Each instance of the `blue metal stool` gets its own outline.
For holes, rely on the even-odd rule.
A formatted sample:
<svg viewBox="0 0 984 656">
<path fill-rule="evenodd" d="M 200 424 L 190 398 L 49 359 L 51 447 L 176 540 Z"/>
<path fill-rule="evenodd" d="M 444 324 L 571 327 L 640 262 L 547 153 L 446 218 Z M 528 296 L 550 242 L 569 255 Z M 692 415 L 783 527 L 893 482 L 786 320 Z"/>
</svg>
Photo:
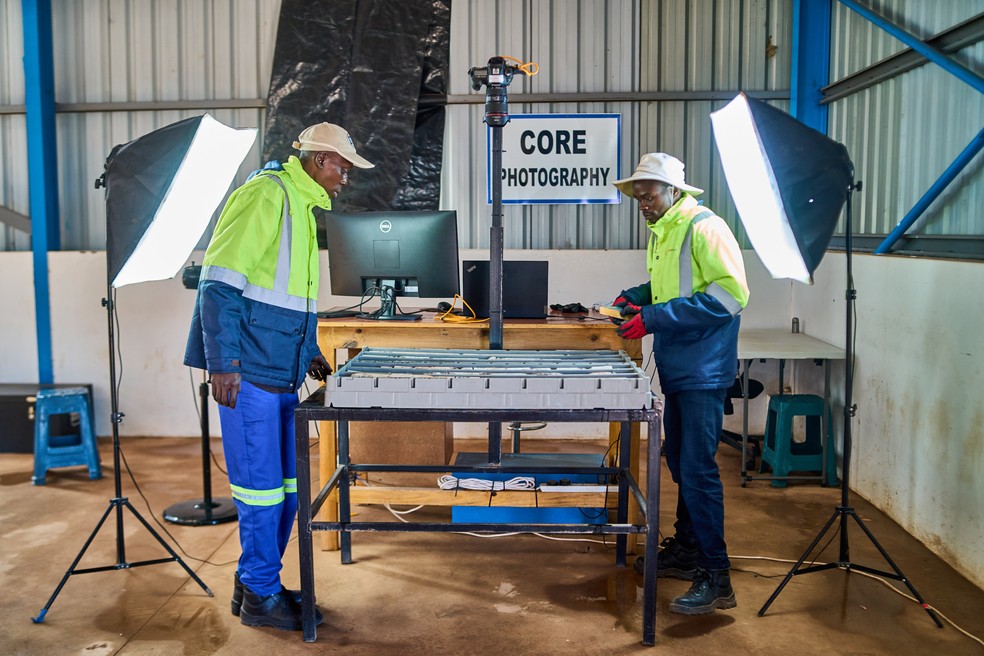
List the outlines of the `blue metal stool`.
<svg viewBox="0 0 984 656">
<path fill-rule="evenodd" d="M 824 444 L 827 458 L 825 485 L 833 486 L 837 483 L 832 425 L 830 413 L 826 413 L 827 436 L 822 437 L 821 425 L 826 411 L 824 399 L 818 395 L 794 394 L 770 397 L 766 430 L 762 448 L 760 473 L 768 463 L 775 477 L 785 477 L 792 471 L 812 471 L 819 472 L 823 470 Z M 806 436 L 803 443 L 792 441 L 793 418 L 802 415 L 806 418 Z M 787 487 L 787 480 L 772 479 L 772 487 Z"/>
<path fill-rule="evenodd" d="M 46 481 L 46 471 L 52 468 L 84 465 L 88 467 L 90 479 L 95 480 L 102 477 L 101 464 L 94 431 L 93 413 L 88 391 L 85 387 L 65 387 L 40 390 L 36 398 L 35 415 L 34 474 L 32 478 L 35 485 L 44 485 Z M 50 416 L 65 413 L 79 413 L 79 434 L 56 436 L 50 434 Z"/>
</svg>

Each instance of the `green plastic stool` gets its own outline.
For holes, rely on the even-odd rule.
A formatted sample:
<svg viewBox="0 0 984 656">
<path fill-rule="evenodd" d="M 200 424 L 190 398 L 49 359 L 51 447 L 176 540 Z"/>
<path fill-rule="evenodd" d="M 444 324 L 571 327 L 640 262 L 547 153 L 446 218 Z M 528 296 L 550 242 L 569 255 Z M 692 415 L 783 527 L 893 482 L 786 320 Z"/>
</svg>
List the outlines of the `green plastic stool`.
<svg viewBox="0 0 984 656">
<path fill-rule="evenodd" d="M 821 438 L 821 426 L 826 404 L 821 396 L 807 394 L 793 394 L 770 397 L 765 436 L 763 442 L 760 467 L 760 473 L 764 472 L 766 464 L 770 466 L 775 477 L 788 476 L 791 471 L 818 472 L 823 471 L 823 442 Z M 831 415 L 827 411 L 827 455 L 826 478 L 821 483 L 828 486 L 835 486 L 837 482 Z M 803 443 L 792 441 L 793 418 L 802 415 L 806 418 L 806 436 Z M 787 480 L 772 479 L 771 486 L 782 488 L 787 487 Z"/>
</svg>

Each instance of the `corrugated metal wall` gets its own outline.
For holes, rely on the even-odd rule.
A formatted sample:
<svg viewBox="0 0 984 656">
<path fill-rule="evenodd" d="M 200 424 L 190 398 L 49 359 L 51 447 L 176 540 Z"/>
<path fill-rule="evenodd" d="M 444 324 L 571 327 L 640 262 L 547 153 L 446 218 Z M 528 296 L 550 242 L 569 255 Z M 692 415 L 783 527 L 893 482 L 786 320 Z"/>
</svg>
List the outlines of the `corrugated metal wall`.
<svg viewBox="0 0 984 656">
<path fill-rule="evenodd" d="M 638 90 L 640 2 L 633 0 L 574 0 L 570 2 L 521 0 L 453 0 L 452 9 L 450 94 L 474 94 L 476 101 L 484 100 L 484 92 L 471 92 L 467 72 L 471 66 L 484 65 L 491 56 L 502 55 L 539 63 L 541 73 L 529 79 L 518 74 L 508 89 L 510 95 L 561 92 L 613 92 Z M 632 244 L 636 231 L 629 228 L 632 215 L 627 203 L 620 206 L 566 205 L 506 206 L 503 219 L 506 248 L 625 248 Z M 459 237 L 462 247 L 488 248 L 491 209 L 486 195 L 487 151 L 483 104 L 449 106 L 442 202 L 444 207 L 457 209 L 462 222 Z M 622 171 L 631 171 L 639 130 L 639 104 L 626 102 L 558 103 L 510 103 L 511 114 L 598 112 L 622 113 L 623 144 Z"/>
<path fill-rule="evenodd" d="M 26 118 L 23 112 L 25 96 L 23 60 L 24 55 L 22 17 L 20 2 L 8 0 L 0 3 L 0 205 L 26 215 L 29 207 L 27 165 Z M 0 250 L 26 250 L 30 248 L 30 240 L 27 234 L 0 223 Z"/>
<path fill-rule="evenodd" d="M 708 189 L 705 201 L 734 224 L 735 217 L 711 140 L 708 113 L 724 103 L 717 100 L 604 101 L 604 93 L 787 89 L 791 40 L 790 0 L 454 0 L 452 7 L 452 95 L 470 94 L 466 71 L 498 53 L 538 62 L 543 72 L 531 79 L 515 79 L 509 93 L 591 93 L 595 102 L 513 103 L 511 112 L 620 112 L 623 117 L 623 172 L 631 171 L 641 151 L 662 149 L 685 160 L 691 181 Z M 100 249 L 106 243 L 103 198 L 91 185 L 112 147 L 176 120 L 225 104 L 241 108 L 208 110 L 228 125 L 261 128 L 279 10 L 278 0 L 53 0 L 60 201 L 63 249 Z M 866 188 L 857 206 L 855 229 L 865 233 L 887 233 L 977 132 L 984 116 L 984 98 L 934 65 L 927 65 L 832 104 L 830 134 L 847 145 Z M 511 248 L 637 248 L 646 238 L 631 202 L 616 206 L 508 206 L 505 211 L 506 245 Z M 450 106 L 443 205 L 461 212 L 461 247 L 487 246 L 490 209 L 485 200 L 485 134 L 480 92 L 473 103 Z M 21 2 L 4 0 L 0 10 L 0 205 L 28 214 Z M 901 49 L 902 45 L 841 5 L 834 4 L 832 81 Z M 980 233 L 984 188 L 978 160 L 933 207 L 922 228 L 925 233 Z M 979 12 L 980 0 L 953 0 L 943 3 L 890 0 L 875 7 L 914 33 L 927 37 Z M 104 103 L 161 104 L 202 100 L 215 102 L 180 110 L 134 111 L 126 104 L 111 112 Z M 0 233 L 0 250 L 29 249 L 29 237 L 5 226 Z M 984 60 L 984 42 L 959 52 L 958 59 L 979 72 Z M 258 144 L 243 166 L 243 175 L 259 163 Z"/>
<path fill-rule="evenodd" d="M 105 249 L 105 210 L 103 193 L 93 188 L 111 148 L 178 120 L 208 111 L 217 119 L 234 127 L 257 127 L 262 130 L 240 173 L 240 181 L 259 163 L 263 120 L 280 3 L 273 0 L 52 0 L 53 19 L 57 149 L 63 249 Z M 27 154 L 25 118 L 22 113 L 0 114 L 0 204 L 25 214 L 29 211 L 25 165 Z M 22 20 L 19 0 L 5 0 L 0 3 L 0 31 L 4 60 L 0 68 L 0 106 L 24 105 Z M 29 239 L 24 233 L 5 227 L 0 249 L 29 249 Z M 247 108 L 223 109 L 219 107 L 243 105 Z"/>
<path fill-rule="evenodd" d="M 783 91 L 785 99 L 770 102 L 788 112 L 792 42 L 792 9 L 789 1 L 714 0 L 707 2 L 688 2 L 684 0 L 664 0 L 645 4 L 642 53 L 643 69 L 642 90 L 700 92 L 713 91 Z M 661 101 L 644 103 L 640 144 L 648 150 L 659 150 L 673 154 L 685 162 L 688 181 L 706 190 L 701 199 L 729 222 L 742 245 L 749 246 L 729 193 L 712 136 L 709 115 L 729 102 L 734 95 L 728 92 L 724 100 Z M 640 232 L 644 243 L 649 234 Z"/>
<path fill-rule="evenodd" d="M 606 101 L 604 93 L 782 89 L 788 87 L 790 34 L 789 0 L 454 0 L 452 7 L 452 95 L 470 94 L 466 70 L 499 53 L 539 62 L 542 72 L 532 79 L 515 79 L 509 93 L 592 93 L 593 102 L 512 103 L 513 113 L 558 112 L 615 112 L 623 114 L 623 172 L 631 172 L 641 151 L 666 150 L 686 161 L 691 181 L 708 189 L 707 203 L 730 219 L 735 218 L 711 144 L 708 112 L 723 103 L 708 100 Z M 104 197 L 91 186 L 111 148 L 176 120 L 201 113 L 209 104 L 161 111 L 106 110 L 104 103 L 173 103 L 179 101 L 255 101 L 266 97 L 279 8 L 276 0 L 53 0 L 60 201 L 64 249 L 103 249 L 105 241 Z M 635 208 L 627 202 L 617 206 L 508 206 L 504 218 L 507 248 L 637 248 L 646 240 Z M 481 92 L 474 103 L 450 106 L 442 205 L 460 210 L 462 247 L 486 247 L 491 211 L 485 200 L 486 151 Z M 28 213 L 24 116 L 10 108 L 24 103 L 20 2 L 0 1 L 0 31 L 5 59 L 0 73 L 0 147 L 0 204 Z M 238 127 L 262 127 L 264 110 L 254 102 L 248 109 L 210 109 L 219 120 Z M 29 249 L 28 236 L 5 227 L 0 249 Z M 258 145 L 243 166 L 243 175 L 259 163 Z"/>
<path fill-rule="evenodd" d="M 829 135 L 847 146 L 855 166 L 856 177 L 866 183 L 855 204 L 854 231 L 861 234 L 884 234 L 892 230 L 984 125 L 984 96 L 934 64 L 927 64 L 831 104 Z M 984 163 L 979 155 L 909 232 L 927 234 L 984 234 Z M 835 2 L 832 27 L 831 78 L 833 82 L 906 48 L 903 44 L 848 8 Z M 984 9 L 980 0 L 949 0 L 945 2 L 927 2 L 923 0 L 888 0 L 870 4 L 882 15 L 923 40 L 978 14 Z M 984 73 L 984 41 L 956 53 L 954 58 L 978 73 Z"/>
<path fill-rule="evenodd" d="M 541 74 L 527 80 L 517 76 L 509 89 L 510 95 L 581 92 L 599 98 L 597 102 L 510 103 L 511 113 L 614 112 L 622 114 L 622 174 L 629 175 L 642 152 L 661 150 L 679 156 L 686 164 L 690 181 L 707 189 L 706 202 L 734 224 L 735 215 L 711 139 L 709 113 L 725 103 L 721 100 L 664 100 L 605 102 L 603 95 L 620 92 L 692 92 L 788 89 L 791 37 L 791 13 L 789 0 L 705 0 L 453 0 L 452 11 L 451 94 L 473 94 L 479 102 L 485 93 L 469 91 L 467 68 L 483 64 L 493 55 L 508 55 L 540 64 Z M 641 247 L 648 236 L 632 201 L 616 206 L 583 205 L 506 206 L 503 221 L 506 248 L 563 249 L 621 249 Z M 487 247 L 491 210 L 486 200 L 486 141 L 482 104 L 450 106 L 442 206 L 457 209 L 462 216 L 461 243 L 470 247 Z"/>
</svg>

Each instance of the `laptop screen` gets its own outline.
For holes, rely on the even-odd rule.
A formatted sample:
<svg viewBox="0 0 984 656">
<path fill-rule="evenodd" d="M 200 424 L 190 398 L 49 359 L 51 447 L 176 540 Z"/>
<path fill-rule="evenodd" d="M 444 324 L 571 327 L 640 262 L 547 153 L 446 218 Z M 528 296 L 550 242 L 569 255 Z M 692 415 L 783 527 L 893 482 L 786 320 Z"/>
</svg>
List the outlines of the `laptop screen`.
<svg viewBox="0 0 984 656">
<path fill-rule="evenodd" d="M 548 261 L 503 261 L 503 318 L 543 318 L 547 315 Z M 462 264 L 462 296 L 480 318 L 489 318 L 490 266 L 489 260 L 465 260 Z"/>
</svg>

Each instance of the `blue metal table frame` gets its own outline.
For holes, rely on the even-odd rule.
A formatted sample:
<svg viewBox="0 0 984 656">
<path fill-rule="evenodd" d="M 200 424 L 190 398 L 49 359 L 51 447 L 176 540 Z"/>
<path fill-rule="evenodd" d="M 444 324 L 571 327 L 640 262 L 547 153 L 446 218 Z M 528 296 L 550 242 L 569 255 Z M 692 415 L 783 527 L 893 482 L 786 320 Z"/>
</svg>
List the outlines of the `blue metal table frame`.
<svg viewBox="0 0 984 656">
<path fill-rule="evenodd" d="M 655 645 L 656 585 L 656 565 L 659 506 L 660 462 L 659 457 L 661 412 L 658 407 L 643 409 L 530 409 L 524 410 L 502 409 L 380 408 L 337 408 L 324 405 L 323 386 L 295 409 L 298 493 L 298 539 L 304 642 L 316 641 L 313 531 L 340 531 L 342 564 L 351 564 L 351 533 L 360 531 L 421 532 L 467 532 L 490 533 L 511 532 L 616 535 L 616 566 L 624 567 L 626 563 L 626 535 L 640 533 L 653 536 L 645 540 L 645 569 L 643 577 L 643 645 Z M 350 497 L 351 474 L 357 472 L 526 473 L 492 462 L 485 466 L 393 465 L 354 464 L 349 461 L 348 421 L 402 421 L 508 422 L 515 421 L 581 422 L 620 423 L 620 435 L 616 466 L 587 468 L 577 467 L 542 467 L 543 474 L 585 474 L 615 476 L 618 480 L 616 522 L 602 524 L 541 524 L 398 522 L 352 522 Z M 338 421 L 338 466 L 312 500 L 309 425 L 311 421 Z M 641 489 L 629 470 L 631 447 L 631 426 L 635 422 L 649 426 L 645 490 Z M 339 493 L 339 521 L 314 521 L 315 517 L 334 489 Z M 634 496 L 645 519 L 643 524 L 629 523 L 628 502 L 630 493 Z"/>
</svg>

